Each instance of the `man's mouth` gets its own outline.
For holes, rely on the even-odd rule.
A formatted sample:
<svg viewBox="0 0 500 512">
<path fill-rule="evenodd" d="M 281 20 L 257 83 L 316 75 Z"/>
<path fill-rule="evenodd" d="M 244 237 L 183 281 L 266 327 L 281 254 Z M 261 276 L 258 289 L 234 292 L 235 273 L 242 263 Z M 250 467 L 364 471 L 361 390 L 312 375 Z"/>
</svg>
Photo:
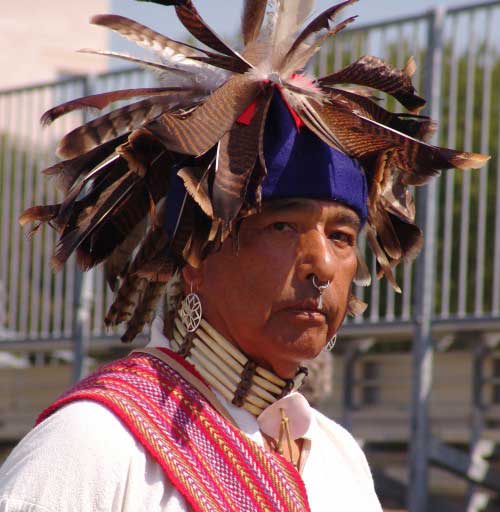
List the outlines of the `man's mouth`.
<svg viewBox="0 0 500 512">
<path fill-rule="evenodd" d="M 326 311 L 322 308 L 319 307 L 319 299 L 307 299 L 305 300 L 296 302 L 286 307 L 285 309 L 297 317 L 312 321 L 319 321 L 324 322 L 326 318 Z"/>
</svg>

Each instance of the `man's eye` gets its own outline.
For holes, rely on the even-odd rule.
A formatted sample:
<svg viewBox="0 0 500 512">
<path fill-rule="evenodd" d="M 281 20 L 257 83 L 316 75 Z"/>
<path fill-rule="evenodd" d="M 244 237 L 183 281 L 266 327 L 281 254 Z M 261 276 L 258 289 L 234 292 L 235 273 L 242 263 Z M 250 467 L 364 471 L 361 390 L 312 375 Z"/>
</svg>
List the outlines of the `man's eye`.
<svg viewBox="0 0 500 512">
<path fill-rule="evenodd" d="M 293 226 L 290 224 L 286 222 L 276 222 L 272 224 L 272 226 L 273 230 L 282 232 L 284 231 L 293 230 Z"/>
<path fill-rule="evenodd" d="M 335 231 L 330 235 L 330 239 L 336 241 L 340 242 L 344 244 L 353 246 L 355 243 L 355 237 L 348 233 L 346 233 L 342 231 Z"/>
</svg>

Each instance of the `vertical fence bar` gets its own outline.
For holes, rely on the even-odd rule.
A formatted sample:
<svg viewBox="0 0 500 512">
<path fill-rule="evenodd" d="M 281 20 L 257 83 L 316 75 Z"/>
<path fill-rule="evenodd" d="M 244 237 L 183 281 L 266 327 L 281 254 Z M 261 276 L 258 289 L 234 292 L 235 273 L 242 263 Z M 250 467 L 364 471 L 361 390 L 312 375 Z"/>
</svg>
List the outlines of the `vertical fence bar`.
<svg viewBox="0 0 500 512">
<path fill-rule="evenodd" d="M 467 171 L 463 176 L 462 187 L 462 216 L 460 246 L 459 277 L 458 317 L 464 317 L 467 313 L 468 272 L 469 264 L 468 255 L 469 251 L 470 229 L 470 213 L 471 175 Z M 468 40 L 467 77 L 466 96 L 465 135 L 465 151 L 472 151 L 473 140 L 474 108 L 475 75 L 476 59 L 475 49 L 476 45 L 475 28 L 475 16 L 473 13 L 469 15 L 469 25 L 470 34 Z"/>
<path fill-rule="evenodd" d="M 12 138 L 14 142 L 11 149 L 13 154 L 12 163 L 12 167 L 6 172 L 11 172 L 14 176 L 11 193 L 13 194 L 10 213 L 12 217 L 17 218 L 20 212 L 23 181 L 22 158 L 22 137 L 20 137 L 20 129 L 22 125 L 22 118 L 24 111 L 22 100 L 24 99 L 26 93 L 24 92 L 16 96 L 16 115 L 12 124 L 13 132 Z M 18 330 L 19 287 L 20 285 L 19 272 L 20 250 L 20 233 L 16 226 L 11 225 L 9 238 L 10 248 L 9 275 L 9 328 L 14 331 Z"/>
<path fill-rule="evenodd" d="M 52 275 L 50 267 L 53 243 L 53 237 L 52 230 L 47 226 L 41 227 L 43 235 L 42 246 L 43 247 L 41 256 L 43 273 L 42 285 L 41 316 L 41 339 L 51 337 L 51 322 L 53 305 L 52 304 Z M 55 196 L 53 187 L 44 180 L 44 202 L 47 204 L 54 204 Z M 48 134 L 43 139 L 49 139 Z M 48 94 L 50 101 L 52 95 Z"/>
<path fill-rule="evenodd" d="M 408 503 L 410 512 L 423 512 L 427 510 L 428 494 L 428 456 L 430 432 L 429 425 L 429 399 L 432 386 L 433 362 L 433 345 L 431 331 L 435 268 L 437 192 L 437 184 L 434 180 L 429 186 L 419 191 L 418 207 L 419 225 L 423 227 L 425 235 L 424 247 L 417 264 L 417 275 L 415 291 L 413 361 L 411 440 L 410 453 L 410 472 L 408 494 Z M 441 79 L 441 69 L 443 53 L 443 34 L 446 11 L 444 7 L 439 7 L 429 13 L 428 30 L 428 50 L 426 66 L 425 92 L 429 102 L 430 117 L 437 117 L 440 111 Z"/>
<path fill-rule="evenodd" d="M 29 339 L 36 339 L 39 335 L 40 309 L 41 265 L 40 257 L 41 251 L 41 238 L 39 234 L 31 239 L 31 258 L 30 263 L 32 272 L 30 286 L 32 287 L 31 291 L 30 306 L 30 325 L 28 335 Z M 43 200 L 43 189 L 40 169 L 42 165 L 43 155 L 46 146 L 42 143 L 41 129 L 36 125 L 33 140 L 34 147 L 40 148 L 36 163 L 34 163 L 34 190 L 33 197 L 30 198 L 34 204 L 42 204 Z M 42 88 L 37 91 L 36 98 L 33 109 L 37 114 L 42 110 L 43 100 L 46 88 Z"/>
<path fill-rule="evenodd" d="M 74 265 L 74 271 L 76 274 L 74 280 L 74 308 L 76 312 L 76 316 L 74 324 L 74 352 L 73 381 L 76 382 L 83 378 L 86 374 L 88 369 L 86 365 L 89 344 L 91 332 L 91 315 L 93 300 L 93 295 L 94 269 L 83 273 Z M 83 82 L 83 92 L 84 96 L 91 94 L 89 79 L 84 77 Z M 83 113 L 83 120 L 87 121 L 87 114 Z"/>
<path fill-rule="evenodd" d="M 77 382 L 87 375 L 88 370 L 87 366 L 89 341 L 90 341 L 91 311 L 93 299 L 93 289 L 94 269 L 83 273 L 78 271 L 78 277 L 76 281 L 75 293 L 77 298 L 76 307 L 76 313 L 74 339 L 74 354 L 73 377 L 73 382 Z"/>
<path fill-rule="evenodd" d="M 493 292 L 492 311 L 493 315 L 500 315 L 500 156 L 497 156 L 496 183 L 496 194 L 495 209 L 496 213 L 495 218 L 495 236 L 493 278 Z M 498 131 L 497 146 L 500 149 L 500 128 Z M 499 109 L 498 123 L 500 127 L 500 107 Z"/>
<path fill-rule="evenodd" d="M 485 380 L 485 365 L 489 352 L 487 344 L 482 340 L 474 346 L 472 361 L 472 399 L 471 410 L 472 414 L 471 423 L 470 454 L 474 458 L 474 451 L 482 437 L 485 421 L 484 412 L 485 414 L 485 406 L 483 398 L 483 392 Z M 472 504 L 475 494 L 478 489 L 477 485 L 470 485 L 467 494 L 466 502 Z M 475 510 L 471 507 L 467 507 L 467 510 Z"/>
<path fill-rule="evenodd" d="M 475 311 L 476 316 L 481 316 L 483 312 L 484 294 L 484 273 L 488 198 L 487 194 L 488 188 L 488 180 L 489 166 L 487 165 L 480 170 L 479 181 L 478 211 L 477 215 L 478 233 L 476 252 L 477 256 L 476 265 L 475 280 L 476 284 L 475 295 Z M 483 71 L 482 108 L 481 135 L 481 153 L 488 154 L 489 146 L 490 118 L 490 107 L 492 84 L 492 42 L 493 18 L 491 11 L 487 9 L 486 14 L 487 21 L 486 34 L 486 40 L 484 44 Z"/>
<path fill-rule="evenodd" d="M 441 316 L 446 319 L 450 314 L 450 304 L 452 261 L 453 228 L 454 214 L 453 216 L 455 173 L 453 170 L 447 170 L 445 177 L 445 199 L 444 212 L 442 273 Z M 449 103 L 447 143 L 448 147 L 454 148 L 456 144 L 457 111 L 458 89 L 458 41 L 457 18 L 453 16 L 451 28 L 452 32 L 450 66 Z"/>
<path fill-rule="evenodd" d="M 23 181 L 23 187 L 19 214 L 32 204 L 33 194 L 33 121 L 33 101 L 36 91 L 31 91 L 26 94 L 23 104 L 22 126 L 20 132 L 23 143 L 22 167 Z M 16 227 L 20 233 L 21 243 L 21 253 L 19 262 L 20 266 L 18 272 L 20 276 L 19 313 L 19 319 L 18 334 L 25 339 L 28 335 L 28 322 L 31 287 L 29 260 L 30 262 L 31 243 L 25 233 L 21 230 L 19 224 Z M 17 224 L 17 217 L 13 220 Z"/>
<path fill-rule="evenodd" d="M 372 274 L 371 294 L 370 303 L 370 322 L 376 323 L 379 319 L 379 310 L 380 288 L 380 282 L 376 276 L 376 259 L 374 255 L 372 258 L 372 264 L 371 266 L 372 270 L 371 274 Z"/>
<path fill-rule="evenodd" d="M 2 156 L 2 197 L 0 207 L 1 218 L 0 245 L 0 280 L 5 296 L 5 315 L 4 322 L 7 327 L 8 321 L 8 280 L 9 242 L 9 227 L 11 215 L 10 200 L 12 175 L 11 168 L 11 135 L 5 130 L 4 139 L 2 146 L 3 155 Z M 2 110 L 1 121 L 6 130 L 11 124 L 14 110 L 12 102 L 9 96 L 4 95 L 2 99 L 3 106 Z"/>
</svg>

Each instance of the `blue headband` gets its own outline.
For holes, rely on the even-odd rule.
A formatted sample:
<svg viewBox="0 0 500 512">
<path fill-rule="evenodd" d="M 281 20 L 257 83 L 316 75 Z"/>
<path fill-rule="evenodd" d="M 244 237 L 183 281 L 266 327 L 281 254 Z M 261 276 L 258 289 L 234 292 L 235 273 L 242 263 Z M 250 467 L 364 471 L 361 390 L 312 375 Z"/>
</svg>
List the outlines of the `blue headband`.
<svg viewBox="0 0 500 512">
<path fill-rule="evenodd" d="M 262 200 L 296 197 L 336 201 L 352 208 L 359 215 L 363 226 L 367 218 L 367 183 L 364 173 L 357 161 L 330 147 L 304 126 L 298 128 L 289 108 L 282 98 L 280 93 L 276 92 L 270 107 L 264 137 L 264 154 L 268 173 L 262 185 Z M 167 207 L 165 228 L 170 237 L 175 233 L 186 192 L 183 182 L 176 174 L 171 181 Z"/>
<path fill-rule="evenodd" d="M 298 197 L 336 201 L 352 208 L 360 217 L 363 225 L 367 219 L 367 184 L 365 175 L 357 161 L 330 147 L 304 126 L 298 128 L 289 108 L 282 98 L 280 93 L 276 92 L 272 101 L 268 115 L 264 138 L 264 153 L 268 174 L 262 185 L 262 196 L 265 200 L 281 198 Z"/>
</svg>

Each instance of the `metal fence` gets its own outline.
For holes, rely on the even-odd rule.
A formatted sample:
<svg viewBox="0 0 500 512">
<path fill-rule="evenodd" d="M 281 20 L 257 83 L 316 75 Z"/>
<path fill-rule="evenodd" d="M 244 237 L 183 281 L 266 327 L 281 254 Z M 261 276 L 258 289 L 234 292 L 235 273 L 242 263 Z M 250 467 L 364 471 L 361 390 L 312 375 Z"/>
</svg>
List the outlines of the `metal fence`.
<svg viewBox="0 0 500 512">
<path fill-rule="evenodd" d="M 440 121 L 436 142 L 453 147 L 491 154 L 493 158 L 487 168 L 476 172 L 448 171 L 439 181 L 437 188 L 436 232 L 434 265 L 437 272 L 433 287 L 434 304 L 432 314 L 434 325 L 472 322 L 476 330 L 478 320 L 486 321 L 488 327 L 500 318 L 500 160 L 498 156 L 500 125 L 500 101 L 496 91 L 500 83 L 500 33 L 494 30 L 500 21 L 500 4 L 496 0 L 446 11 L 437 40 L 431 39 L 435 12 L 367 26 L 359 26 L 340 35 L 319 56 L 316 65 L 321 74 L 339 68 L 363 54 L 377 55 L 401 68 L 412 54 L 419 65 L 415 80 L 417 89 L 431 96 L 430 112 Z M 154 78 L 140 70 L 129 70 L 0 92 L 0 295 L 5 294 L 0 303 L 0 340 L 69 339 L 75 331 L 75 296 L 80 278 L 72 260 L 64 271 L 54 275 L 50 269 L 50 259 L 56 238 L 52 230 L 43 227 L 31 241 L 16 223 L 19 213 L 28 205 L 53 202 L 58 199 L 52 185 L 38 172 L 53 162 L 56 142 L 67 131 L 82 121 L 82 114 L 70 114 L 48 129 L 39 128 L 37 120 L 42 112 L 55 104 L 83 94 L 150 83 Z M 410 333 L 416 284 L 415 265 L 409 262 L 396 272 L 404 293 L 398 296 L 386 282 L 375 280 L 371 288 L 357 290 L 357 295 L 370 304 L 366 316 L 347 323 L 344 333 L 355 336 L 368 332 L 386 336 L 396 332 L 406 335 Z M 99 270 L 93 273 L 93 300 L 90 322 L 91 337 L 105 337 L 102 320 L 111 297 Z M 425 68 L 431 54 L 439 58 L 439 71 L 435 73 Z M 390 108 L 397 108 L 392 98 L 383 98 Z"/>
</svg>

